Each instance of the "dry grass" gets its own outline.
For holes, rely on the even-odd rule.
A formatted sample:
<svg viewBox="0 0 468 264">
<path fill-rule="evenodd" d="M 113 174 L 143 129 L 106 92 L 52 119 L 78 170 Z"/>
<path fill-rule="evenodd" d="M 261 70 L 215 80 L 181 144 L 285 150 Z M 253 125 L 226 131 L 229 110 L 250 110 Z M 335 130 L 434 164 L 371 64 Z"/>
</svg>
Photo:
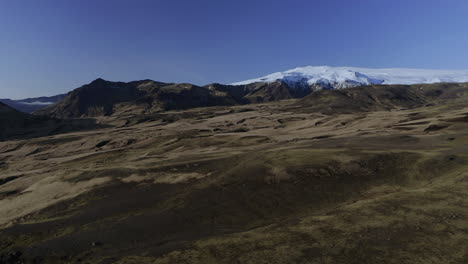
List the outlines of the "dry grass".
<svg viewBox="0 0 468 264">
<path fill-rule="evenodd" d="M 468 225 L 466 219 L 468 212 L 467 135 L 468 122 L 463 121 L 468 108 L 455 98 L 453 107 L 446 103 L 403 110 L 348 113 L 342 114 L 307 112 L 291 107 L 296 101 L 244 106 L 204 108 L 139 117 L 106 117 L 98 121 L 114 127 L 27 140 L 0 142 L 0 179 L 11 178 L 0 185 L 0 256 L 19 249 L 25 261 L 40 263 L 186 263 L 463 263 L 468 260 Z M 432 125 L 445 128 L 426 130 Z"/>
</svg>

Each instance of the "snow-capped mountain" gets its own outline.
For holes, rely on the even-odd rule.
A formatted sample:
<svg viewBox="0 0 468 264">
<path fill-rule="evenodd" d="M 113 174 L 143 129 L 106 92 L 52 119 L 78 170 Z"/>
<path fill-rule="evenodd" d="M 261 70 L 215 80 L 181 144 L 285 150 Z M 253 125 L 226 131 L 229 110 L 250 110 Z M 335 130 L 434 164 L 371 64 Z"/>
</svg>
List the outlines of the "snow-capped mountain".
<svg viewBox="0 0 468 264">
<path fill-rule="evenodd" d="M 398 68 L 378 69 L 347 67 L 308 66 L 271 74 L 260 78 L 234 83 L 231 85 L 245 85 L 253 83 L 271 83 L 276 81 L 280 81 L 287 84 L 293 88 L 300 88 L 311 87 L 317 89 L 325 88 L 326 89 L 336 89 L 353 87 L 374 84 L 421 84 L 445 82 L 451 82 L 455 83 L 468 82 L 468 70 L 436 70 L 414 69 Z"/>
</svg>

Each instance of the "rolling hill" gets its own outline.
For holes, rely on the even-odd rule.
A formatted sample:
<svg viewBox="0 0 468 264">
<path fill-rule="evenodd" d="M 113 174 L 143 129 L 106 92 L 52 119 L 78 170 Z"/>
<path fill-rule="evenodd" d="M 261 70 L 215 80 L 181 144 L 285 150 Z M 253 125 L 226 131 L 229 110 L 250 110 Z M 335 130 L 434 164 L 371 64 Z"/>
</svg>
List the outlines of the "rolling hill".
<svg viewBox="0 0 468 264">
<path fill-rule="evenodd" d="M 88 130 L 0 142 L 0 263 L 119 263 L 123 264 L 142 263 L 328 263 L 332 264 L 367 263 L 423 264 L 428 263 L 465 263 L 468 258 L 466 219 L 468 215 L 468 155 L 466 131 L 468 127 L 468 84 L 439 83 L 420 85 L 375 85 L 338 90 L 322 90 L 301 98 L 243 105 L 203 107 L 127 115 L 123 112 L 113 112 L 111 119 L 100 119 L 106 126 Z M 2 115 L 15 123 L 32 117 L 1 105 Z M 232 94 L 230 85 L 210 88 L 221 93 L 223 88 L 236 99 L 244 99 L 248 89 Z M 160 91 L 150 82 L 143 92 Z M 168 85 L 169 90 L 193 88 Z M 129 95 L 125 89 L 118 95 Z"/>
</svg>

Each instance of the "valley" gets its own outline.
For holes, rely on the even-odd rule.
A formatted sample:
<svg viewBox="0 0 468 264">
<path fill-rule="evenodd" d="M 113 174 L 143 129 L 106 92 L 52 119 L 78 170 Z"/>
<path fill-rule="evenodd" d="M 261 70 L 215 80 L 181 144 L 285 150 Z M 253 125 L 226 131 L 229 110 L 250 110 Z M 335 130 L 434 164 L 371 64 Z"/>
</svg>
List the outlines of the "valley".
<svg viewBox="0 0 468 264">
<path fill-rule="evenodd" d="M 195 101 L 191 93 L 189 106 L 172 108 L 160 98 L 169 98 L 179 106 L 188 101 L 185 96 L 167 96 L 166 92 L 186 95 L 193 87 L 170 86 L 158 94 L 151 107 L 135 104 L 139 97 L 114 98 L 97 107 L 84 97 L 71 97 L 39 112 L 53 119 L 66 118 L 67 122 L 83 122 L 83 118 L 94 120 L 88 126 L 27 137 L 9 137 L 0 143 L 0 263 L 176 263 L 463 263 L 468 261 L 468 193 L 468 146 L 468 124 L 467 83 L 466 84 L 376 85 L 337 90 L 325 90 L 298 97 L 277 97 L 284 100 L 240 101 L 229 91 L 210 105 L 207 100 Z M 260 88 L 262 96 L 283 94 L 284 87 L 256 84 L 251 94 Z M 194 87 L 198 98 L 216 98 L 220 93 L 206 94 L 204 89 Z"/>
</svg>

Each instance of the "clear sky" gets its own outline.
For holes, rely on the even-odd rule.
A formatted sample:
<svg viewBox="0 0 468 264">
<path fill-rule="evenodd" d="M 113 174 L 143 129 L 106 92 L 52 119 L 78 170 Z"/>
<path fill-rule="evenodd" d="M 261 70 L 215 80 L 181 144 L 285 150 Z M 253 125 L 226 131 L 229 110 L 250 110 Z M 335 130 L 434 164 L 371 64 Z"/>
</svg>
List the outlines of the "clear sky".
<svg viewBox="0 0 468 264">
<path fill-rule="evenodd" d="M 147 78 L 161 81 L 206 84 L 214 82 L 228 83 L 252 78 L 300 66 L 317 65 L 371 67 L 396 67 L 468 69 L 468 0 L 290 0 L 286 1 L 266 0 L 0 0 L 0 98 L 20 98 L 64 93 L 100 77 L 116 81 L 127 81 Z"/>
</svg>

